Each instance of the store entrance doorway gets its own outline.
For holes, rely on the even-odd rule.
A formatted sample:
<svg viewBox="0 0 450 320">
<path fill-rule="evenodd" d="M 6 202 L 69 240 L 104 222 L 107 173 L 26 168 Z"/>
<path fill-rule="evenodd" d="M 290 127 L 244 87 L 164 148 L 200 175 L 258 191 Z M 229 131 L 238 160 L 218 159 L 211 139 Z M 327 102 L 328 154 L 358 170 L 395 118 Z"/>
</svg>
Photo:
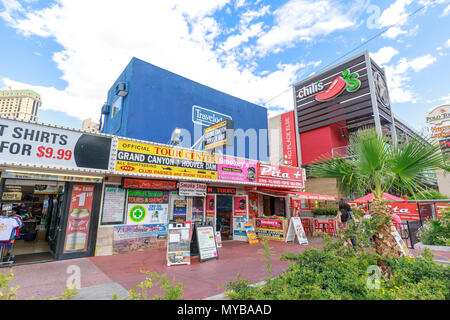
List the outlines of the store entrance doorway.
<svg viewBox="0 0 450 320">
<path fill-rule="evenodd" d="M 233 239 L 233 232 L 232 228 L 233 216 L 233 197 L 226 195 L 216 195 L 216 230 L 220 232 L 222 241 L 231 240 Z"/>
<path fill-rule="evenodd" d="M 64 201 L 64 182 L 11 179 L 5 179 L 3 187 L 2 198 L 2 216 L 9 217 L 16 215 L 20 217 L 23 222 L 23 224 L 6 254 L 13 257 L 14 264 L 21 264 L 47 261 L 51 261 L 55 259 L 56 247 L 58 237 L 59 223 L 61 215 L 62 205 Z"/>
</svg>

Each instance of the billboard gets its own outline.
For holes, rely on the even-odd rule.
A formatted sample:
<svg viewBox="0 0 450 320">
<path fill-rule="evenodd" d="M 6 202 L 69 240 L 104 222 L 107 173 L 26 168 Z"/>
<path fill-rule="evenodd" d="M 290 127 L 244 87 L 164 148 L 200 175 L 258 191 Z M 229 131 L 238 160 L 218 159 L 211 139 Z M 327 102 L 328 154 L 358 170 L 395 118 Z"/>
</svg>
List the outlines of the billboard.
<svg viewBox="0 0 450 320">
<path fill-rule="evenodd" d="M 50 168 L 104 171 L 108 170 L 111 145 L 111 138 L 101 135 L 90 134 L 79 131 L 71 130 L 39 124 L 7 119 L 0 117 L 0 163 L 8 165 L 24 165 Z"/>
<path fill-rule="evenodd" d="M 276 187 L 298 189 L 304 189 L 304 173 L 302 168 L 280 166 L 258 163 L 258 183 L 266 185 L 272 187 Z"/>
</svg>

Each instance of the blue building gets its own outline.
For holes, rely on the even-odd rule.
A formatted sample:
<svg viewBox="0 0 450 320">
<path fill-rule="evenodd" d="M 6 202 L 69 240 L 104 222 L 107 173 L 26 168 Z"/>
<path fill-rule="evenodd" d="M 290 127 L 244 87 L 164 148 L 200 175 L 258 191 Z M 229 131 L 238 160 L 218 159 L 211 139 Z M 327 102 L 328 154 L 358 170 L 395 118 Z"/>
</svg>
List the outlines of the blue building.
<svg viewBox="0 0 450 320">
<path fill-rule="evenodd" d="M 171 139 L 176 128 L 180 129 L 182 139 L 181 146 L 190 147 L 200 139 L 206 127 L 226 119 L 232 119 L 234 123 L 235 136 L 233 145 L 224 150 L 223 153 L 267 162 L 269 158 L 267 109 L 257 105 L 232 96 L 193 81 L 133 57 L 130 62 L 108 92 L 107 102 L 101 111 L 104 118 L 102 132 L 125 137 L 167 144 Z"/>
</svg>

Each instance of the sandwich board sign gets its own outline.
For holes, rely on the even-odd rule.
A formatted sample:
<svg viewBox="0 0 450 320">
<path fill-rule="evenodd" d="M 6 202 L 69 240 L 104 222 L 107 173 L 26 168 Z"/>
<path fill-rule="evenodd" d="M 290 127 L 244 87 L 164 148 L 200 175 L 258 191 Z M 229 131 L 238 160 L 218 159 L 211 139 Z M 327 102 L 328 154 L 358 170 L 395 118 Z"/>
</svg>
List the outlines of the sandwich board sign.
<svg viewBox="0 0 450 320">
<path fill-rule="evenodd" d="M 202 262 L 213 259 L 219 259 L 215 235 L 213 226 L 209 225 L 204 225 L 194 224 L 194 228 L 191 243 L 191 255 L 199 255 L 200 262 Z"/>
<path fill-rule="evenodd" d="M 167 257 L 167 262 L 168 266 L 175 265 L 186 264 L 190 264 L 190 227 L 188 224 L 187 226 L 181 223 L 170 223 L 168 229 Z"/>
<path fill-rule="evenodd" d="M 286 238 L 286 242 L 290 241 L 294 241 L 296 237 L 299 243 L 300 244 L 308 244 L 308 241 L 302 225 L 301 221 L 299 217 L 292 217 L 289 226 Z"/>
<path fill-rule="evenodd" d="M 255 229 L 252 223 L 248 223 L 244 224 L 244 225 L 249 244 L 254 244 L 259 242 L 259 241 L 256 235 Z"/>
</svg>

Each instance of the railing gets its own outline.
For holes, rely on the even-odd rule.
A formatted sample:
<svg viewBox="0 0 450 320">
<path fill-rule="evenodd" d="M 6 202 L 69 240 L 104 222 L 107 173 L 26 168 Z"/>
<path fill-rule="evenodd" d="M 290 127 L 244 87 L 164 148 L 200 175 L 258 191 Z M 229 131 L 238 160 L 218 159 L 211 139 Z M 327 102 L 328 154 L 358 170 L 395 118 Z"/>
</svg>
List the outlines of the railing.
<svg viewBox="0 0 450 320">
<path fill-rule="evenodd" d="M 348 147 L 349 146 L 344 146 L 340 147 L 332 148 L 331 152 L 333 157 L 337 156 L 342 157 L 344 158 L 349 156 Z"/>
</svg>

